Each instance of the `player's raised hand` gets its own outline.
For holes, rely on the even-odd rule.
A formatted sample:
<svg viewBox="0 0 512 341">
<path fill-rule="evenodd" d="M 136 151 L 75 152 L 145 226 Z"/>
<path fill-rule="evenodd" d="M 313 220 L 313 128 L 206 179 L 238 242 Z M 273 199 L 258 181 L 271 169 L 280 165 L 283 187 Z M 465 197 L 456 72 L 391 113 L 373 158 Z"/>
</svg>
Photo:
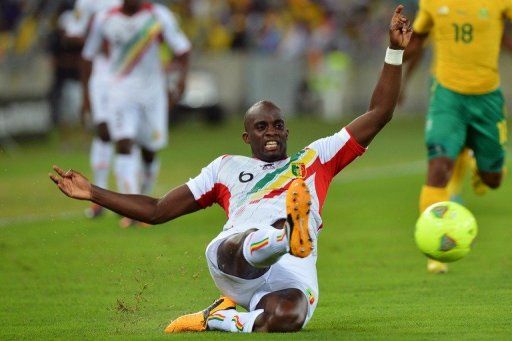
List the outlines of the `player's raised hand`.
<svg viewBox="0 0 512 341">
<path fill-rule="evenodd" d="M 391 21 L 389 29 L 390 43 L 390 48 L 395 49 L 405 49 L 409 42 L 413 31 L 410 22 L 402 13 L 404 6 L 402 5 L 398 5 L 395 10 Z"/>
<path fill-rule="evenodd" d="M 58 167 L 59 166 L 54 165 L 53 168 L 57 175 L 50 173 L 49 175 L 50 179 L 54 182 L 63 193 L 69 197 L 82 200 L 90 200 L 92 195 L 92 187 L 89 181 L 83 175 L 78 172 L 71 170 L 65 171 Z"/>
</svg>

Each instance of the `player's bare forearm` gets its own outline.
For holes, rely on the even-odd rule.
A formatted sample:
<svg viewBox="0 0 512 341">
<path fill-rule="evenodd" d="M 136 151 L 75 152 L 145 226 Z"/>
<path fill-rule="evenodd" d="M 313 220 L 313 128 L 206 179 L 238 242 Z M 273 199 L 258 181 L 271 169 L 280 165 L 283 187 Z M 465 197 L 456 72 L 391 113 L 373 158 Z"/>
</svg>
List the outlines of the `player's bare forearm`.
<svg viewBox="0 0 512 341">
<path fill-rule="evenodd" d="M 89 85 L 89 81 L 92 73 L 92 62 L 84 59 L 81 59 L 81 77 L 83 97 L 82 110 L 81 115 L 82 113 L 82 120 L 84 120 L 84 117 L 88 111 L 90 111 Z"/>
<path fill-rule="evenodd" d="M 512 33 L 507 30 L 505 30 L 505 31 L 502 38 L 502 44 L 501 44 L 508 52 L 512 52 Z"/>
<path fill-rule="evenodd" d="M 424 52 L 424 47 L 428 34 L 420 34 L 413 32 L 411 39 L 407 47 L 404 52 L 404 62 L 406 65 L 404 72 L 404 81 L 407 82 L 415 71 L 417 67 L 422 59 Z"/>
<path fill-rule="evenodd" d="M 368 146 L 373 139 L 378 133 L 392 118 L 394 109 L 398 99 L 401 84 L 402 66 L 391 65 L 385 63 L 382 70 L 379 80 L 374 90 L 370 104 L 369 110 L 364 114 L 360 116 L 350 123 L 347 128 L 354 138 L 363 146 Z"/>
<path fill-rule="evenodd" d="M 103 189 L 93 185 L 91 189 L 91 198 L 90 200 L 119 214 L 133 219 L 151 224 L 160 224 L 171 220 L 183 215 L 196 211 L 201 208 L 196 202 L 192 194 L 186 185 L 180 186 L 172 190 L 163 197 L 158 199 L 143 195 L 127 194 L 123 194 Z"/>
<path fill-rule="evenodd" d="M 82 58 L 81 61 L 81 70 L 80 68 L 81 74 L 81 79 L 85 92 L 87 89 L 88 85 L 92 72 L 92 61 L 87 60 Z"/>
<path fill-rule="evenodd" d="M 185 52 L 185 53 L 175 56 L 172 62 L 171 70 L 176 70 L 179 74 L 177 94 L 174 94 L 174 97 L 179 100 L 184 92 L 189 66 L 189 62 L 190 52 Z"/>
<path fill-rule="evenodd" d="M 160 199 L 153 198 L 148 196 L 124 194 L 119 193 L 100 188 L 91 184 L 83 175 L 76 171 L 72 170 L 65 171 L 57 166 L 52 166 L 57 175 L 50 173 L 49 177 L 57 186 L 62 193 L 71 198 L 82 200 L 89 200 L 122 215 L 133 219 L 151 224 L 160 224 L 200 209 L 200 205 L 196 202 L 194 197 L 188 186 L 184 185 L 178 187 L 170 191 Z"/>
<path fill-rule="evenodd" d="M 376 86 L 371 99 L 368 111 L 350 123 L 347 128 L 357 142 L 363 146 L 367 147 L 377 134 L 391 119 L 398 100 L 400 90 L 402 74 L 401 55 L 399 51 L 405 49 L 410 39 L 412 32 L 409 21 L 406 17 L 402 15 L 403 6 L 399 5 L 396 9 L 391 21 L 389 32 L 390 41 L 389 45 L 390 51 L 389 59 L 387 54 L 386 59 Z"/>
</svg>

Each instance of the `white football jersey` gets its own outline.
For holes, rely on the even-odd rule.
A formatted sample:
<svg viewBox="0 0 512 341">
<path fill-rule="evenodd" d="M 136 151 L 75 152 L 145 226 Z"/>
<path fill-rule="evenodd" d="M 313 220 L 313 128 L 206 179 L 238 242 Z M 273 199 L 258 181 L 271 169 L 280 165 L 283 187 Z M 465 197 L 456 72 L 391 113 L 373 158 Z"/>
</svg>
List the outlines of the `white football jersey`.
<svg viewBox="0 0 512 341">
<path fill-rule="evenodd" d="M 216 159 L 201 171 L 197 177 L 190 179 L 187 183 L 197 202 L 204 208 L 217 202 L 225 211 L 228 219 L 224 226 L 224 230 L 245 227 L 250 228 L 252 223 L 271 225 L 278 220 L 286 217 L 286 209 L 285 204 L 286 192 L 292 180 L 299 177 L 304 178 L 310 190 L 312 198 L 311 212 L 309 221 L 312 232 L 317 234 L 322 226 L 321 212 L 326 197 L 327 191 L 333 177 L 357 157 L 363 154 L 366 149 L 358 144 L 344 127 L 342 130 L 331 136 L 317 140 L 302 150 L 287 159 L 269 163 L 258 159 L 243 156 L 225 155 Z"/>
<path fill-rule="evenodd" d="M 90 60 L 100 51 L 102 44 L 106 42 L 109 58 L 109 77 L 116 87 L 125 86 L 123 90 L 133 93 L 132 89 L 143 90 L 164 87 L 165 76 L 160 56 L 159 45 L 162 40 L 172 48 L 175 54 L 182 54 L 188 51 L 191 46 L 189 41 L 180 29 L 173 14 L 164 5 L 145 3 L 138 12 L 130 16 L 124 14 L 119 7 L 103 13 L 95 18 L 83 52 L 83 58 Z"/>
</svg>

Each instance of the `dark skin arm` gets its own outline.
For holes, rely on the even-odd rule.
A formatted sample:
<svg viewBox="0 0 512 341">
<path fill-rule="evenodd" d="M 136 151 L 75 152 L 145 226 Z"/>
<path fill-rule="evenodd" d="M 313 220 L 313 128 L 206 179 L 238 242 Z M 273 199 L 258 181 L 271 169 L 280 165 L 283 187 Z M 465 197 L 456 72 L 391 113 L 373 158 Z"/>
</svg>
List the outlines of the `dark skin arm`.
<svg viewBox="0 0 512 341">
<path fill-rule="evenodd" d="M 80 173 L 72 170 L 65 171 L 54 165 L 53 168 L 57 174 L 49 174 L 51 179 L 66 196 L 76 199 L 92 201 L 117 213 L 135 220 L 151 224 L 160 224 L 169 221 L 186 214 L 194 212 L 202 208 L 195 200 L 191 191 L 186 185 L 182 185 L 173 189 L 161 198 L 158 199 L 142 195 L 132 195 L 113 192 L 93 185 Z"/>
<path fill-rule="evenodd" d="M 83 97 L 83 101 L 81 111 L 81 120 L 83 125 L 86 121 L 86 117 L 90 112 L 89 86 L 88 86 L 92 71 L 92 62 L 88 60 L 81 58 L 81 77 Z"/>
<path fill-rule="evenodd" d="M 186 52 L 182 54 L 175 56 L 172 61 L 170 67 L 172 73 L 174 69 L 179 75 L 179 77 L 175 91 L 169 94 L 170 101 L 169 105 L 171 109 L 181 98 L 184 92 L 185 88 L 187 75 L 189 67 L 189 62 L 190 52 Z"/>
<path fill-rule="evenodd" d="M 428 33 L 421 34 L 416 32 L 413 32 L 411 39 L 404 53 L 404 62 L 406 63 L 406 67 L 404 73 L 403 83 L 402 90 L 399 100 L 399 104 L 403 103 L 405 99 L 405 90 L 409 81 L 416 70 L 421 61 L 424 54 L 424 48 L 426 41 L 428 37 Z"/>
<path fill-rule="evenodd" d="M 512 33 L 507 30 L 506 30 L 502 38 L 502 46 L 510 52 L 511 50 L 512 52 Z"/>
<path fill-rule="evenodd" d="M 358 143 L 365 147 L 369 145 L 373 139 L 387 123 L 391 120 L 394 109 L 397 103 L 401 85 L 402 69 L 401 65 L 396 66 L 385 63 L 378 81 L 373 93 L 368 111 L 351 122 L 347 127 L 348 130 Z M 389 33 L 390 41 L 389 45 L 391 49 L 402 50 L 408 45 L 412 32 L 408 19 L 401 14 L 404 6 L 400 5 L 396 8 L 390 26 Z"/>
</svg>

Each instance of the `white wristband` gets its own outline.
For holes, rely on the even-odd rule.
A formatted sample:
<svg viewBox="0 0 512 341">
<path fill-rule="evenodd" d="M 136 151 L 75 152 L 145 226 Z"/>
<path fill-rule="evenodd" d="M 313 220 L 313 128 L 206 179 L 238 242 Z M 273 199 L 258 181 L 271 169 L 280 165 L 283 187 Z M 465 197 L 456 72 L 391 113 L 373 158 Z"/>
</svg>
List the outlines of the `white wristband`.
<svg viewBox="0 0 512 341">
<path fill-rule="evenodd" d="M 393 65 L 402 65 L 402 62 L 404 50 L 395 50 L 388 47 L 386 51 L 385 62 L 385 63 Z"/>
</svg>

